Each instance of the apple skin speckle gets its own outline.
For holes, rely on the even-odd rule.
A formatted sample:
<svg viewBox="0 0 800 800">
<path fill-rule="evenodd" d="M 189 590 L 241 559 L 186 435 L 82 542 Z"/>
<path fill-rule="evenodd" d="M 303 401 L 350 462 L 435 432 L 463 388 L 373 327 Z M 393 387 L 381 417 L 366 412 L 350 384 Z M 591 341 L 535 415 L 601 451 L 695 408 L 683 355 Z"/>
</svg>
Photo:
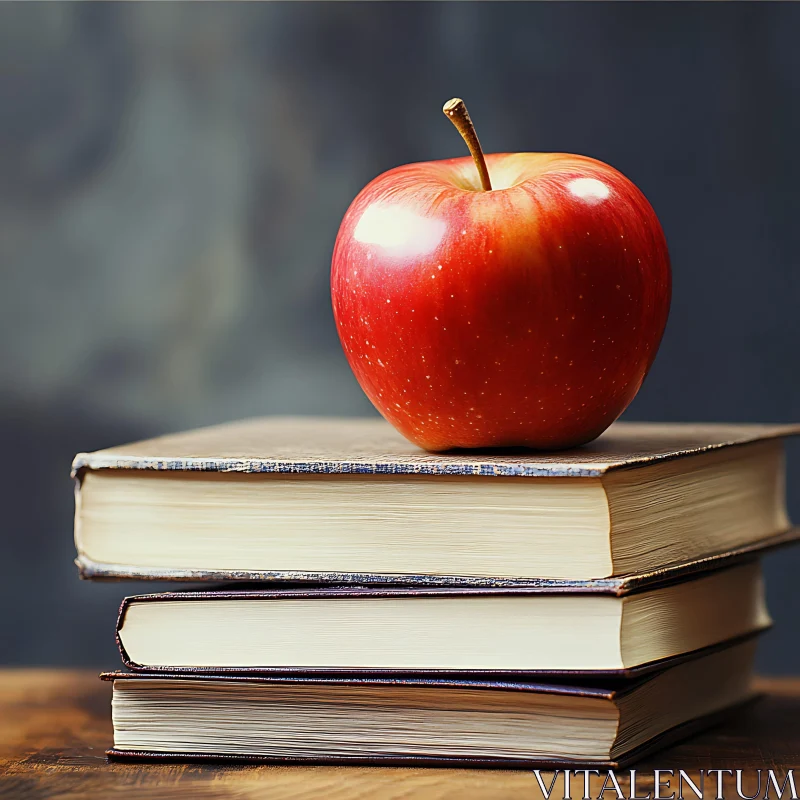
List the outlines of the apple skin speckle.
<svg viewBox="0 0 800 800">
<path fill-rule="evenodd" d="M 470 157 L 396 167 L 372 181 L 354 200 L 342 222 L 333 253 L 331 284 L 334 318 L 349 363 L 362 388 L 379 411 L 408 439 L 427 450 L 521 446 L 539 449 L 561 449 L 592 441 L 618 417 L 635 396 L 655 357 L 668 317 L 672 277 L 665 239 L 654 211 L 635 185 L 609 165 L 573 154 L 494 154 L 486 157 L 494 191 L 475 190 L 476 172 Z"/>
</svg>

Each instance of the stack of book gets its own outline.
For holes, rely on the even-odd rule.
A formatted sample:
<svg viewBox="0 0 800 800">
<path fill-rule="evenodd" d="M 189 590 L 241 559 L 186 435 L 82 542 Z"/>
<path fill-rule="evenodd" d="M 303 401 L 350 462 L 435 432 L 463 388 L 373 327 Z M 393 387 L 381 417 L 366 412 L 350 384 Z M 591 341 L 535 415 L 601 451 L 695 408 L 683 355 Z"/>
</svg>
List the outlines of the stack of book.
<svg viewBox="0 0 800 800">
<path fill-rule="evenodd" d="M 429 454 L 412 447 L 383 420 L 266 419 L 225 425 L 77 456 L 75 534 L 82 577 L 215 582 L 203 591 L 179 591 L 128 597 L 120 610 L 116 636 L 127 671 L 103 675 L 113 682 L 114 757 L 512 766 L 580 764 L 614 767 L 712 721 L 753 698 L 751 682 L 756 635 L 769 626 L 759 555 L 796 539 L 785 511 L 783 438 L 798 428 L 751 425 L 654 425 L 618 423 L 593 444 L 565 453 L 506 452 Z"/>
</svg>

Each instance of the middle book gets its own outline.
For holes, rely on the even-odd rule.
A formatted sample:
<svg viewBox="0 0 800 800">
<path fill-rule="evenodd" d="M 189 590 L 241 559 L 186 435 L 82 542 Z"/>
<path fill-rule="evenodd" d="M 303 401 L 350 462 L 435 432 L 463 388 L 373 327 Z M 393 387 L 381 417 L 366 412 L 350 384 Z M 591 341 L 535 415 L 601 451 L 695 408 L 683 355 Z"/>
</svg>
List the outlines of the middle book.
<svg viewBox="0 0 800 800">
<path fill-rule="evenodd" d="M 751 558 L 699 573 L 690 568 L 603 582 L 571 592 L 565 582 L 558 587 L 422 588 L 336 587 L 304 589 L 222 588 L 210 591 L 181 591 L 129 597 L 122 603 L 116 635 L 125 665 L 134 670 L 205 671 L 217 673 L 265 671 L 427 674 L 604 673 L 622 678 L 662 666 L 664 662 L 765 629 L 771 623 L 765 604 L 760 562 Z"/>
</svg>

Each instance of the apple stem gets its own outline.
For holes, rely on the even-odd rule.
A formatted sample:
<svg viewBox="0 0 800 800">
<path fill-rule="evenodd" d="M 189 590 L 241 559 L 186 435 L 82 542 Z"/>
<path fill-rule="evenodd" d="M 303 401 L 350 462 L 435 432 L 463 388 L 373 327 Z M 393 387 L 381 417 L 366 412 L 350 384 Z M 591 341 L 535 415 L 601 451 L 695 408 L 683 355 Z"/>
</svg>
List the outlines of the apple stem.
<svg viewBox="0 0 800 800">
<path fill-rule="evenodd" d="M 492 187 L 483 152 L 479 142 L 475 128 L 463 100 L 459 98 L 453 98 L 445 103 L 442 110 L 455 126 L 466 143 L 476 165 L 480 178 L 482 189 L 486 191 L 491 191 Z"/>
</svg>

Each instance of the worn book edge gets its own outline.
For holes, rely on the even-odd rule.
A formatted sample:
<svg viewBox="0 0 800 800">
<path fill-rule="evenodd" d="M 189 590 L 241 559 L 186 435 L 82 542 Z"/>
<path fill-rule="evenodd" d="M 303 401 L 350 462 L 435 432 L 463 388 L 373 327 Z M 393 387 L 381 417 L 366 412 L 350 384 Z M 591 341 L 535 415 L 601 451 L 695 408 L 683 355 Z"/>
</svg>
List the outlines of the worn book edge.
<svg viewBox="0 0 800 800">
<path fill-rule="evenodd" d="M 72 464 L 72 475 L 79 481 L 87 469 L 230 472 L 251 473 L 445 475 L 499 477 L 600 477 L 611 470 L 636 467 L 744 444 L 800 434 L 800 424 L 662 424 L 617 422 L 595 441 L 582 447 L 560 453 L 465 451 L 433 454 L 416 448 L 404 440 L 384 421 L 372 420 L 268 418 L 234 423 L 167 436 L 118 448 L 77 454 Z M 367 443 L 360 456 L 337 457 L 330 449 L 306 445 L 305 450 L 319 450 L 302 456 L 239 455 L 226 457 L 177 454 L 147 455 L 144 451 L 151 446 L 211 433 L 231 431 L 231 438 L 272 426 L 277 436 L 296 424 L 307 429 L 314 425 L 321 440 L 327 429 L 352 431 Z M 617 439 L 642 443 L 665 433 L 681 438 L 682 444 L 643 449 L 639 452 L 608 452 Z M 286 450 L 285 442 L 265 445 L 267 449 Z M 364 432 L 375 438 L 382 447 L 372 446 Z M 123 452 L 143 445 L 142 453 Z M 297 449 L 304 449 L 298 435 Z"/>
</svg>

